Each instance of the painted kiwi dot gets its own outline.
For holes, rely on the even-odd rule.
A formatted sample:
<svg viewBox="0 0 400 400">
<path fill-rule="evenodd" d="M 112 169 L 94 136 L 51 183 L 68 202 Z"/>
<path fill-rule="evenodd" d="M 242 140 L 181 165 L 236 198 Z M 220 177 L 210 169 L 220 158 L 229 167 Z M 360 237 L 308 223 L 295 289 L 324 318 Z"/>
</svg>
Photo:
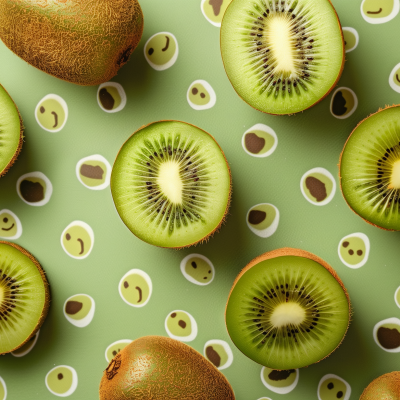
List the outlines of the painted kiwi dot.
<svg viewBox="0 0 400 400">
<path fill-rule="evenodd" d="M 0 400 L 6 400 L 7 396 L 7 388 L 5 382 L 1 376 L 0 379 Z"/>
<path fill-rule="evenodd" d="M 167 333 L 171 338 L 185 342 L 193 341 L 196 337 L 198 332 L 197 324 L 194 318 L 188 312 L 181 310 L 175 310 L 169 313 L 165 321 L 165 328 Z"/>
<path fill-rule="evenodd" d="M 111 166 L 107 160 L 103 156 L 96 154 L 84 158 L 79 161 L 76 166 L 76 174 L 79 181 L 86 187 L 92 190 L 102 190 L 108 187 L 110 183 L 111 171 Z"/>
<path fill-rule="evenodd" d="M 23 175 L 18 179 L 16 184 L 17 192 L 20 198 L 27 204 L 34 206 L 42 206 L 48 203 L 51 197 L 53 190 L 52 184 L 48 178 L 41 172 L 37 171 L 29 173 Z"/>
<path fill-rule="evenodd" d="M 354 28 L 350 27 L 343 27 L 342 29 L 344 38 L 345 48 L 345 52 L 347 53 L 352 51 L 358 46 L 359 40 L 359 35 L 357 31 Z"/>
<path fill-rule="evenodd" d="M 246 220 L 247 225 L 251 231 L 257 235 L 263 238 L 269 237 L 275 233 L 279 224 L 280 213 L 276 206 L 268 203 L 261 203 L 251 207 L 247 213 Z"/>
<path fill-rule="evenodd" d="M 7 209 L 2 209 L 4 210 L 0 210 L 0 238 L 4 238 L 10 240 L 18 239 L 22 233 L 22 225 L 19 219 L 16 214 L 11 211 Z"/>
<path fill-rule="evenodd" d="M 125 274 L 121 279 L 118 287 L 120 295 L 124 302 L 131 306 L 136 307 L 142 307 L 146 305 L 150 299 L 152 292 L 152 282 L 150 276 L 145 272 L 139 269 L 132 269 Z"/>
<path fill-rule="evenodd" d="M 394 317 L 383 320 L 379 322 L 374 326 L 373 333 L 373 337 L 377 345 L 382 349 L 388 352 L 396 353 L 400 351 L 400 319 Z"/>
<path fill-rule="evenodd" d="M 187 100 L 189 104 L 193 109 L 198 110 L 203 110 L 208 109 L 214 106 L 216 102 L 216 96 L 215 92 L 209 83 L 204 80 L 196 80 L 190 85 L 187 94 Z"/>
<path fill-rule="evenodd" d="M 71 257 L 77 259 L 83 259 L 89 256 L 92 250 L 94 242 L 94 234 L 92 228 L 86 223 L 82 221 L 73 221 L 66 227 L 62 233 L 61 238 L 61 245 L 65 252 Z"/>
<path fill-rule="evenodd" d="M 107 362 L 110 363 L 113 358 L 125 347 L 133 341 L 128 339 L 124 339 L 114 342 L 107 347 L 105 353 L 105 357 Z"/>
<path fill-rule="evenodd" d="M 246 153 L 252 156 L 257 157 L 266 157 L 270 155 L 274 152 L 276 148 L 278 143 L 278 139 L 276 134 L 274 130 L 268 126 L 263 124 L 256 124 L 249 129 L 243 134 L 242 139 L 242 146 Z"/>
<path fill-rule="evenodd" d="M 318 400 L 349 400 L 351 393 L 351 388 L 349 384 L 345 380 L 338 376 L 333 374 L 327 374 L 321 378 L 318 387 Z"/>
<path fill-rule="evenodd" d="M 213 25 L 220 28 L 225 11 L 232 0 L 202 0 L 201 5 L 201 10 L 205 18 Z"/>
<path fill-rule="evenodd" d="M 77 387 L 78 383 L 78 377 L 75 369 L 69 366 L 65 365 L 60 365 L 50 370 L 47 374 L 45 378 L 45 383 L 48 390 L 53 394 L 60 397 L 65 397 L 69 396 L 74 393 Z"/>
<path fill-rule="evenodd" d="M 322 206 L 328 204 L 333 198 L 335 194 L 336 190 L 336 182 L 332 174 L 327 170 L 321 167 L 317 167 L 310 170 L 305 173 L 302 177 L 300 181 L 300 188 L 302 193 L 306 200 L 313 204 L 318 206 Z"/>
<path fill-rule="evenodd" d="M 207 285 L 213 281 L 215 274 L 215 270 L 213 265 L 210 260 L 206 257 L 200 254 L 190 254 L 181 261 L 180 266 L 181 271 L 185 278 L 189 281 L 195 284 L 203 286 Z"/>
<path fill-rule="evenodd" d="M 372 24 L 379 24 L 387 22 L 393 19 L 398 14 L 400 7 L 399 0 L 363 0 L 361 4 L 361 14 L 365 21 Z"/>
<path fill-rule="evenodd" d="M 53 94 L 48 94 L 40 100 L 35 109 L 35 117 L 38 124 L 45 130 L 51 132 L 59 132 L 64 126 L 68 118 L 68 108 L 67 104 L 64 99 L 57 95 Z"/>
<path fill-rule="evenodd" d="M 144 47 L 144 55 L 147 61 L 152 68 L 159 71 L 164 70 L 169 68 L 176 62 L 178 55 L 178 43 L 176 37 L 172 33 L 168 32 L 159 32 L 150 37 L 147 41 Z"/>
<path fill-rule="evenodd" d="M 231 349 L 228 343 L 222 340 L 217 339 L 213 339 L 206 342 L 203 351 L 203 356 L 211 362 L 220 370 L 226 369 L 232 364 L 233 360 L 233 354 Z"/>
<path fill-rule="evenodd" d="M 389 83 L 391 88 L 395 91 L 399 93 L 400 93 L 400 63 L 396 65 L 391 72 L 389 78 Z"/>
<path fill-rule="evenodd" d="M 74 325 L 78 327 L 85 327 L 90 324 L 93 318 L 95 311 L 95 303 L 94 299 L 90 296 L 86 294 L 78 294 L 70 297 L 66 300 L 63 307 L 63 311 L 64 315 L 69 322 Z"/>
<path fill-rule="evenodd" d="M 338 250 L 339 257 L 342 262 L 348 267 L 354 269 L 362 267 L 367 261 L 369 256 L 370 248 L 370 242 L 368 238 L 365 234 L 361 233 L 354 233 L 343 237 L 339 243 Z"/>
<path fill-rule="evenodd" d="M 35 346 L 39 336 L 40 330 L 38 330 L 24 345 L 13 351 L 10 353 L 15 357 L 22 357 L 28 354 L 34 347 Z M 0 394 L 0 398 L 1 400 L 1 396 Z"/>
<path fill-rule="evenodd" d="M 395 297 L 394 295 L 396 305 L 400 308 L 400 285 L 395 292 Z"/>
<path fill-rule="evenodd" d="M 341 87 L 336 89 L 333 94 L 331 98 L 330 110 L 333 116 L 339 119 L 344 119 L 350 117 L 355 111 L 358 105 L 358 100 L 356 95 L 353 90 L 346 87 Z"/>
<path fill-rule="evenodd" d="M 97 93 L 97 101 L 100 108 L 104 111 L 108 113 L 114 113 L 120 111 L 125 107 L 127 99 L 126 94 L 121 84 L 114 82 L 108 82 L 100 84 Z"/>
<path fill-rule="evenodd" d="M 277 370 L 265 367 L 263 367 L 261 371 L 261 379 L 263 384 L 270 390 L 276 393 L 282 394 L 286 394 L 292 391 L 296 386 L 298 382 L 299 378 L 299 369 Z"/>
</svg>

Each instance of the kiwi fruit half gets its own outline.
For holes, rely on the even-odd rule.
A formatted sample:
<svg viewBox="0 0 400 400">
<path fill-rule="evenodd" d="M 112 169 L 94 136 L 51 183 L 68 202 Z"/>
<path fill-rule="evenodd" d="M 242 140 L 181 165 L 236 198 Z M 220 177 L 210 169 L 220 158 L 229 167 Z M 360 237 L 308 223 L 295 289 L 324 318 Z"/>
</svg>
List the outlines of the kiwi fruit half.
<svg viewBox="0 0 400 400">
<path fill-rule="evenodd" d="M 0 0 L 0 38 L 8 48 L 28 63 L 41 70 L 58 78 L 81 85 L 96 85 L 110 80 L 127 61 L 140 40 L 143 30 L 143 13 L 137 0 L 100 0 L 58 1 L 22 0 L 17 2 L 6 0 Z"/>
<path fill-rule="evenodd" d="M 135 340 L 124 348 L 113 358 L 104 372 L 100 384 L 100 400 L 182 400 L 200 399 L 215 400 L 235 400 L 233 390 L 224 375 L 209 361 L 191 347 L 177 340 L 159 336 L 146 336 Z"/>
<path fill-rule="evenodd" d="M 238 95 L 252 107 L 269 114 L 291 114 L 307 109 L 326 97 L 339 80 L 344 64 L 344 41 L 340 23 L 335 10 L 329 0 L 232 0 L 224 15 L 221 27 L 220 40 L 222 57 L 227 75 Z"/>
<path fill-rule="evenodd" d="M 343 196 L 351 209 L 369 223 L 386 230 L 400 230 L 400 105 L 384 108 L 361 121 L 353 131 L 347 141 L 341 154 L 339 166 L 340 172 L 340 183 Z"/>
<path fill-rule="evenodd" d="M 13 243 L 0 241 L 0 354 L 8 353 L 19 348 L 29 341 L 36 333 L 42 324 L 47 314 L 50 302 L 49 287 L 45 274 L 38 261 L 25 249 Z"/>
<path fill-rule="evenodd" d="M 393 371 L 395 372 L 388 373 L 381 376 L 372 381 L 363 392 L 359 400 L 400 400 L 400 371 Z"/>
<path fill-rule="evenodd" d="M 323 359 L 336 349 L 343 340 L 348 328 L 350 319 L 350 302 L 348 294 L 336 272 L 324 261 L 311 253 L 299 249 L 283 248 L 262 255 L 251 261 L 241 272 L 236 279 L 229 295 L 225 314 L 227 330 L 234 344 L 248 357 L 266 367 L 279 370 L 289 370 L 304 367 Z"/>
<path fill-rule="evenodd" d="M 230 170 L 222 150 L 212 136 L 195 126 L 179 121 L 159 121 L 141 128 L 130 137 L 121 148 L 114 164 L 111 176 L 111 189 L 116 208 L 123 221 L 136 236 L 148 243 L 162 247 L 181 248 L 204 241 L 220 227 L 229 209 L 231 190 L 231 179 Z"/>
<path fill-rule="evenodd" d="M 16 160 L 22 147 L 23 141 L 23 129 L 22 120 L 17 107 L 8 93 L 1 84 L 0 87 L 0 177 L 6 173 Z"/>
</svg>

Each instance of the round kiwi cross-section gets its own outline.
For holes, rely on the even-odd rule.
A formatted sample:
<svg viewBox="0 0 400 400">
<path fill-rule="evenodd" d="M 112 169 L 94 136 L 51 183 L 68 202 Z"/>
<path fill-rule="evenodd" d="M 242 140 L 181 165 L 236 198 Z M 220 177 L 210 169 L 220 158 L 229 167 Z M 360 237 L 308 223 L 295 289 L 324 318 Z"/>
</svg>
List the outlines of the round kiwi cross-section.
<svg viewBox="0 0 400 400">
<path fill-rule="evenodd" d="M 47 314 L 50 300 L 48 283 L 43 270 L 38 262 L 31 254 L 21 247 L 13 243 L 0 241 L 0 354 L 8 353 L 19 348 L 29 341 L 32 336 L 34 336 L 39 329 Z"/>
<path fill-rule="evenodd" d="M 329 0 L 233 0 L 226 10 L 221 27 L 221 53 L 227 75 L 238 95 L 251 106 L 265 113 L 281 115 L 295 113 L 307 109 L 326 97 L 339 79 L 344 65 L 344 45 L 343 36 L 338 16 Z"/>
<path fill-rule="evenodd" d="M 111 178 L 111 190 L 116 208 L 122 220 L 137 237 L 151 244 L 162 247 L 179 248 L 186 247 L 205 240 L 220 228 L 229 208 L 231 192 L 231 179 L 230 170 L 223 152 L 211 135 L 192 125 L 177 121 L 160 121 L 148 125 L 140 129 L 129 138 L 122 147 L 114 163 Z"/>
<path fill-rule="evenodd" d="M 342 193 L 350 208 L 367 222 L 386 230 L 400 230 L 400 104 L 380 110 L 376 113 L 361 121 L 353 131 L 345 144 L 340 160 L 340 179 Z"/>
<path fill-rule="evenodd" d="M 237 277 L 231 290 L 226 307 L 226 324 L 229 335 L 236 346 L 247 356 L 260 364 L 272 369 L 287 370 L 304 367 L 322 360 L 337 348 L 344 338 L 350 321 L 350 300 L 342 282 L 335 272 L 326 262 L 312 254 L 302 250 L 286 248 L 263 254 L 249 263 Z"/>
</svg>

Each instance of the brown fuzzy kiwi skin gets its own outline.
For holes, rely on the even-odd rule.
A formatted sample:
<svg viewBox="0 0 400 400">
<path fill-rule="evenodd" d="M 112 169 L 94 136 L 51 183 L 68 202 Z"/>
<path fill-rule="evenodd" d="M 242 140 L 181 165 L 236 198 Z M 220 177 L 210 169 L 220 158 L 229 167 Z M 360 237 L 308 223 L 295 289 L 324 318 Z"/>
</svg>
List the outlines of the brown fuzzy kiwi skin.
<svg viewBox="0 0 400 400">
<path fill-rule="evenodd" d="M 223 216 L 221 220 L 217 226 L 209 234 L 197 241 L 180 247 L 171 247 L 155 246 L 163 248 L 179 250 L 207 242 L 212 236 L 220 230 L 222 226 L 226 221 L 230 206 L 231 202 L 232 192 L 232 179 L 231 170 L 225 155 L 222 149 L 218 143 L 212 135 L 200 128 L 192 124 L 183 121 L 175 120 L 162 120 L 160 121 L 156 121 L 142 126 L 133 133 L 124 143 L 119 150 L 113 165 L 113 168 L 120 152 L 122 148 L 125 144 L 132 136 L 140 131 L 145 128 L 153 124 L 161 122 L 178 122 L 186 124 L 196 128 L 202 131 L 212 138 L 219 148 L 224 158 L 229 174 L 230 180 L 230 184 L 227 205 Z M 111 174 L 110 185 L 110 190 L 112 186 L 111 183 L 112 179 L 112 175 Z M 115 206 L 115 200 L 112 191 L 111 192 Z M 132 232 L 132 233 L 141 240 L 143 240 L 137 236 Z M 127 226 L 125 222 L 123 223 Z"/>
<path fill-rule="evenodd" d="M 226 74 L 233 88 L 239 97 L 247 104 L 254 109 L 262 112 L 269 115 L 279 116 L 286 115 L 291 116 L 296 114 L 307 110 L 314 106 L 326 98 L 330 94 L 337 84 L 341 77 L 344 67 L 345 61 L 345 50 L 344 37 L 340 20 L 335 8 L 333 6 L 331 0 L 328 0 L 333 9 L 335 13 L 336 17 L 340 30 L 342 42 L 342 62 L 340 70 L 337 77 L 335 81 L 325 94 L 313 104 L 303 110 L 299 111 L 295 113 L 282 114 L 278 114 L 268 113 L 264 111 L 258 109 L 250 104 L 240 96 L 236 89 L 232 83 L 228 75 Z M 225 71 L 226 72 L 225 64 L 221 51 L 221 56 L 223 63 Z M 226 14 L 226 10 L 221 23 L 221 27 L 222 26 Z M 233 1 L 228 5 L 227 10 L 234 1 L 235 0 L 231 0 Z M 221 43 L 221 33 L 220 36 L 220 49 L 222 48 Z"/>
<path fill-rule="evenodd" d="M 13 349 L 9 350 L 9 352 L 5 353 L 0 353 L 0 355 L 9 353 L 18 349 L 28 342 L 37 332 L 40 328 L 44 321 L 48 313 L 49 308 L 50 304 L 50 291 L 48 282 L 46 276 L 45 272 L 41 266 L 39 262 L 32 254 L 22 247 L 14 243 L 5 241 L 0 241 L 0 244 L 5 244 L 10 246 L 16 249 L 29 258 L 34 264 L 37 268 L 41 276 L 43 283 L 45 291 L 45 302 L 38 322 L 35 327 L 25 341 Z"/>
<path fill-rule="evenodd" d="M 195 400 L 199 399 L 216 400 L 235 400 L 233 391 L 228 381 L 222 373 L 210 362 L 198 352 L 191 347 L 177 340 L 160 336 L 146 336 L 135 340 L 119 352 L 110 362 L 101 379 L 99 391 L 101 400 Z"/>
<path fill-rule="evenodd" d="M 25 61 L 37 68 L 60 79 L 80 85 L 96 85 L 109 81 L 128 60 L 130 55 L 137 46 L 143 33 L 143 14 L 138 0 L 54 0 L 49 2 L 42 0 L 0 0 L 0 38 L 8 48 Z"/>
<path fill-rule="evenodd" d="M 364 390 L 359 400 L 400 400 L 400 371 L 393 371 L 393 372 L 385 374 L 377 378 L 370 383 Z"/>
<path fill-rule="evenodd" d="M 4 87 L 0 84 L 0 86 L 7 94 L 13 102 L 14 105 L 18 113 L 19 118 L 20 122 L 20 133 L 18 146 L 11 160 L 10 161 L 2 171 L 0 171 L 0 178 L 5 175 L 17 159 L 21 151 L 24 140 L 23 132 L 24 128 L 22 118 L 18 109 L 18 108 L 13 100 L 9 94 Z"/>
<path fill-rule="evenodd" d="M 328 357 L 340 346 L 344 339 L 346 335 L 351 321 L 352 311 L 350 299 L 349 295 L 342 281 L 339 277 L 334 269 L 326 262 L 319 257 L 311 253 L 304 250 L 286 247 L 267 252 L 255 258 L 251 261 L 247 265 L 239 274 L 236 278 L 229 293 L 228 298 L 225 309 L 225 324 L 227 329 L 226 320 L 226 312 L 230 297 L 237 283 L 242 276 L 250 269 L 261 262 L 266 260 L 284 256 L 293 256 L 306 258 L 316 262 L 329 271 L 339 284 L 342 288 L 346 296 L 348 302 L 349 312 L 349 322 L 345 332 L 341 340 L 335 348 L 327 355 L 317 362 L 319 362 Z M 229 335 L 228 328 L 227 330 Z"/>
<path fill-rule="evenodd" d="M 383 108 L 379 108 L 378 111 L 369 115 L 357 124 L 357 125 L 353 130 L 347 139 L 345 143 L 342 151 L 340 155 L 338 167 L 339 171 L 339 183 L 341 192 L 344 199 L 349 208 L 357 215 L 361 218 L 367 223 L 373 226 L 381 229 L 387 231 L 397 231 L 393 229 L 388 229 L 375 224 L 365 219 L 358 214 L 351 206 L 344 195 L 342 187 L 341 164 L 344 151 L 348 142 L 355 131 L 362 123 L 372 116 L 378 114 L 378 113 L 387 109 L 398 107 L 400 107 L 400 104 L 394 105 L 396 104 L 390 105 L 392 106 L 387 105 Z"/>
</svg>

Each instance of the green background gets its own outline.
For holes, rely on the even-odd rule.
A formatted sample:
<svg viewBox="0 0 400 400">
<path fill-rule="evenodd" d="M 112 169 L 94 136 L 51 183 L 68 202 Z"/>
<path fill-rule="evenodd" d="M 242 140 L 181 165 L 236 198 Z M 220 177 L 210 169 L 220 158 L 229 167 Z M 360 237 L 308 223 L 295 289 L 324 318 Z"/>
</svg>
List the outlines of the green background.
<svg viewBox="0 0 400 400">
<path fill-rule="evenodd" d="M 16 213 L 22 222 L 23 234 L 16 242 L 33 253 L 47 272 L 52 294 L 51 308 L 34 349 L 22 359 L 7 355 L 0 358 L 0 375 L 7 383 L 8 399 L 55 399 L 45 386 L 45 375 L 56 365 L 66 364 L 76 369 L 79 381 L 71 399 L 97 399 L 100 378 L 107 364 L 103 355 L 107 346 L 117 340 L 152 334 L 165 335 L 164 320 L 171 311 L 181 309 L 190 313 L 198 323 L 198 336 L 189 344 L 202 353 L 206 340 L 225 339 L 233 349 L 234 363 L 223 372 L 232 384 L 238 400 L 255 400 L 264 396 L 276 399 L 283 397 L 264 388 L 260 378 L 261 367 L 241 354 L 229 339 L 224 326 L 224 306 L 235 276 L 253 258 L 266 251 L 287 246 L 305 249 L 321 257 L 335 268 L 350 293 L 354 314 L 348 334 L 340 348 L 326 360 L 301 370 L 298 386 L 285 399 L 316 399 L 318 382 L 324 374 L 333 373 L 345 379 L 352 387 L 351 399 L 357 399 L 366 385 L 377 376 L 400 368 L 400 353 L 388 353 L 380 349 L 373 340 L 372 329 L 378 321 L 391 317 L 400 317 L 400 310 L 394 302 L 394 292 L 400 284 L 399 233 L 385 232 L 365 223 L 349 209 L 338 190 L 330 203 L 320 208 L 311 204 L 300 193 L 300 179 L 305 172 L 314 167 L 327 168 L 337 179 L 339 155 L 347 137 L 359 121 L 386 104 L 400 103 L 400 95 L 390 88 L 387 77 L 399 61 L 400 14 L 389 22 L 378 25 L 368 24 L 360 14 L 360 0 L 333 0 L 343 26 L 356 28 L 360 37 L 359 47 L 346 55 L 345 69 L 338 85 L 354 89 L 360 102 L 353 116 L 343 120 L 335 119 L 330 112 L 330 96 L 310 110 L 291 117 L 266 115 L 252 109 L 237 96 L 225 75 L 219 50 L 219 29 L 210 24 L 201 13 L 199 0 L 141 0 L 145 23 L 142 40 L 129 61 L 113 80 L 122 84 L 127 94 L 127 106 L 120 112 L 109 114 L 101 110 L 96 101 L 97 87 L 82 87 L 56 79 L 28 65 L 0 43 L 0 82 L 8 91 L 18 106 L 24 122 L 26 139 L 18 162 L 0 182 L 0 209 L 7 208 Z M 89 190 L 78 181 L 75 172 L 76 162 L 92 154 L 101 154 L 112 164 L 122 143 L 141 125 L 163 119 L 177 119 L 195 124 L 213 135 L 224 151 L 232 169 L 233 185 L 232 205 L 225 225 L 208 243 L 180 251 L 157 248 L 140 241 L 129 232 L 116 213 L 109 188 L 101 191 Z M 172 32 L 178 40 L 179 56 L 172 68 L 159 72 L 152 69 L 144 58 L 143 47 L 149 36 L 162 31 Z M 123 275 L 132 268 L 142 269 L 151 276 L 154 294 L 144 308 L 133 308 L 124 303 L 118 293 L 118 284 Z M 95 239 L 93 251 L 85 260 L 74 260 L 64 252 L 60 244 L 60 236 L 65 227 L 74 220 L 83 220 L 93 228 Z M 21 175 L 33 171 L 42 171 L 53 183 L 53 196 L 44 207 L 32 207 L 22 201 L 16 193 L 16 181 Z M 58 133 L 47 132 L 36 123 L 34 111 L 38 101 L 50 92 L 61 96 L 68 104 L 69 116 L 65 127 Z M 257 122 L 273 127 L 278 137 L 278 148 L 268 158 L 255 158 L 246 154 L 241 145 L 242 134 Z M 340 263 L 337 250 L 340 239 L 353 232 L 364 232 L 372 242 L 369 260 L 361 269 L 353 270 Z M 275 234 L 266 240 L 255 235 L 246 226 L 246 213 L 251 206 L 262 202 L 273 203 L 280 210 L 280 223 Z M 216 270 L 215 279 L 209 286 L 198 286 L 187 281 L 179 270 L 180 261 L 189 253 L 201 253 L 212 261 Z M 89 294 L 96 301 L 96 311 L 92 322 L 86 328 L 76 328 L 63 316 L 63 304 L 68 297 L 79 293 Z M 197 112 L 187 104 L 186 91 L 195 79 L 205 79 L 216 91 L 217 101 L 213 108 Z"/>
</svg>

